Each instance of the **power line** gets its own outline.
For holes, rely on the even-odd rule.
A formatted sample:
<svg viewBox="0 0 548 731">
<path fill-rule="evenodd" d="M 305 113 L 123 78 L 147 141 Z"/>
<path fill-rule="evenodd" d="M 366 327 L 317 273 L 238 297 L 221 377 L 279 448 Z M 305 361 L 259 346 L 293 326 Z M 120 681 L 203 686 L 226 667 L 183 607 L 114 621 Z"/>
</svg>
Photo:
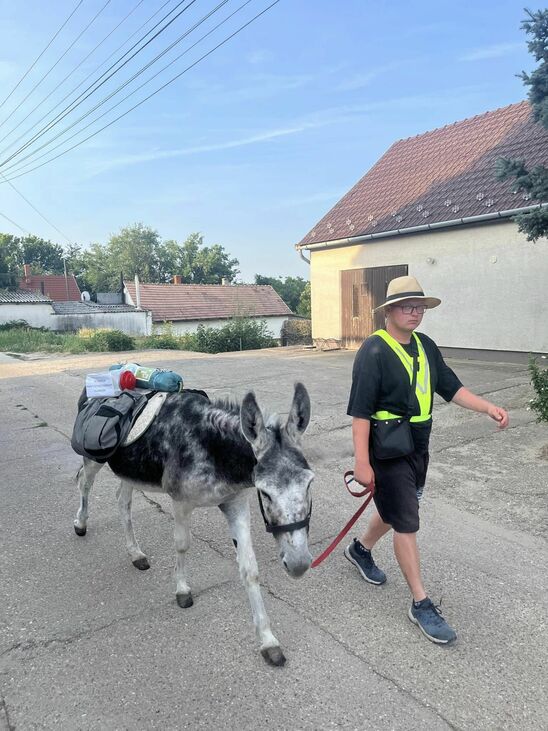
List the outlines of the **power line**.
<svg viewBox="0 0 548 731">
<path fill-rule="evenodd" d="M 56 226 L 29 201 L 15 186 L 10 180 L 6 178 L 4 174 L 0 170 L 0 175 L 21 198 L 47 223 L 62 236 L 71 244 L 75 243 L 67 236 L 67 235 Z"/>
<path fill-rule="evenodd" d="M 136 73 L 71 124 L 39 147 L 34 149 L 27 155 L 14 161 L 12 165 L 8 165 L 4 170 L 9 170 L 30 158 L 35 156 L 37 152 L 49 146 L 53 142 L 89 116 L 95 111 L 107 102 L 133 81 L 169 51 L 208 19 L 230 0 L 222 0 L 219 4 L 203 17 L 165 49 L 153 59 L 140 69 Z M 203 36 L 194 44 L 184 52 L 178 56 L 169 64 L 163 67 L 160 72 L 166 69 L 187 52 L 229 19 L 252 0 L 247 0 L 245 3 L 216 26 L 208 33 Z M 145 85 L 143 84 L 138 87 L 130 94 L 125 97 L 117 104 L 112 106 L 108 111 L 110 111 Z M 86 125 L 75 133 L 79 134 L 90 125 Z M 159 74 L 154 74 L 146 83 L 147 83 Z M 105 115 L 100 115 L 91 124 Z M 66 140 L 59 144 L 63 145 Z M 58 145 L 52 149 L 57 149 Z M 44 154 L 49 154 L 50 150 Z"/>
<path fill-rule="evenodd" d="M 12 180 L 27 174 L 66 154 L 95 136 L 137 108 L 164 89 L 202 61 L 241 32 L 248 26 L 280 2 L 280 0 L 275 0 L 273 2 L 243 25 L 194 62 L 146 97 L 104 126 L 82 140 L 59 154 L 28 170 L 10 178 Z"/>
<path fill-rule="evenodd" d="M 56 32 L 42 51 L 33 62 L 14 87 L 0 104 L 0 108 L 4 107 L 5 102 L 9 99 L 33 68 L 53 42 L 78 9 L 84 0 L 79 0 L 76 6 Z"/>
<path fill-rule="evenodd" d="M 25 234 L 31 236 L 30 232 L 22 227 L 10 218 L 5 214 L 1 212 L 0 211 L 0 216 L 1 216 L 7 220 L 13 225 L 20 230 Z"/>
<path fill-rule="evenodd" d="M 30 96 L 47 77 L 62 59 L 72 48 L 75 44 L 88 29 L 110 3 L 113 0 L 106 0 L 105 4 L 101 8 L 78 36 L 74 40 L 66 50 L 42 77 L 24 98 L 0 124 L 1 128 Z"/>
<path fill-rule="evenodd" d="M 145 0 L 140 0 L 132 9 L 86 56 L 51 90 L 48 93 L 24 118 L 19 121 L 17 125 L 13 128 L 2 138 L 2 142 L 5 140 L 27 120 L 32 114 L 64 84 L 86 60 L 88 60 L 93 53 L 132 15 Z M 8 146 L 12 146 L 15 142 Z"/>
<path fill-rule="evenodd" d="M 173 18 L 129 58 L 116 70 L 93 89 L 92 88 L 100 79 L 119 63 L 120 59 L 116 62 L 72 102 L 44 127 L 38 132 L 34 136 L 11 155 L 0 163 L 1 166 L 8 162 L 19 154 L 23 150 L 61 121 L 66 116 L 82 103 L 128 63 L 157 37 L 162 33 L 184 12 L 197 1 L 195 0 L 190 0 L 190 2 Z M 182 0 L 152 29 L 144 37 L 154 30 L 163 20 L 181 5 L 186 0 Z M 134 48 L 144 39 L 140 39 L 122 58 Z M 78 102 L 78 101 L 89 89 L 93 90 Z"/>
<path fill-rule="evenodd" d="M 5 171 L 19 172 L 30 165 L 45 157 L 78 135 L 115 109 L 171 66 L 191 50 L 228 21 L 245 7 L 254 0 L 244 0 L 246 1 L 237 8 L 220 22 L 203 35 L 193 44 L 141 84 L 111 107 L 61 142 L 29 162 L 25 163 L 21 166 L 24 160 L 34 156 L 41 148 L 39 148 L 23 158 L 14 162 L 6 167 Z M 58 137 L 70 128 L 66 128 Z M 52 142 L 56 138 L 53 138 L 48 144 Z"/>
<path fill-rule="evenodd" d="M 81 81 L 53 107 L 34 123 L 23 133 L 5 148 L 0 153 L 4 154 L 9 148 L 14 146 L 17 142 L 23 138 L 76 91 L 105 64 L 114 56 L 162 10 L 166 6 L 173 0 L 167 0 L 162 5 L 119 46 L 91 72 Z M 30 115 L 27 115 L 24 119 L 2 138 L 1 142 L 8 138 Z M 155 27 L 149 31 L 142 37 L 146 37 Z M 168 17 L 169 13 L 163 17 Z M 44 97 L 41 103 L 45 101 Z M 35 107 L 34 111 L 39 107 Z"/>
</svg>

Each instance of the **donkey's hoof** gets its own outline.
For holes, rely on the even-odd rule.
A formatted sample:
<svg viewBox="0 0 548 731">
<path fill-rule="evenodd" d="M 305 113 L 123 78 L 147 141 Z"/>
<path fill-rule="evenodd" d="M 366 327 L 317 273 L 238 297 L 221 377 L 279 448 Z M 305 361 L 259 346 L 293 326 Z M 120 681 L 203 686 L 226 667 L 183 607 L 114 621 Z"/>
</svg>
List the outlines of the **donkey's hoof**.
<svg viewBox="0 0 548 731">
<path fill-rule="evenodd" d="M 279 646 L 275 646 L 271 647 L 266 647 L 261 650 L 261 654 L 268 664 L 275 666 L 282 666 L 286 663 L 286 658 Z"/>
<path fill-rule="evenodd" d="M 74 529 L 77 536 L 81 537 L 85 536 L 87 531 L 87 527 L 81 527 L 75 524 L 74 525 Z"/>
<path fill-rule="evenodd" d="M 194 602 L 191 593 L 176 593 L 176 600 L 179 607 L 184 608 L 188 608 L 192 606 Z"/>
<path fill-rule="evenodd" d="M 150 565 L 147 558 L 146 557 L 142 557 L 132 561 L 132 562 L 134 566 L 138 569 L 142 571 L 150 569 Z"/>
</svg>

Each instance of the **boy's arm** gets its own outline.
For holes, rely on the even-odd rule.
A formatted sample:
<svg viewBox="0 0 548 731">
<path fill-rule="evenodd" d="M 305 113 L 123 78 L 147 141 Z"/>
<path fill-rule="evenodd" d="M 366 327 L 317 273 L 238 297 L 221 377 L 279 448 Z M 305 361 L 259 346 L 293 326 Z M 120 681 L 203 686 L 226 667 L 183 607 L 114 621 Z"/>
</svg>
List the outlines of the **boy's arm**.
<svg viewBox="0 0 548 731">
<path fill-rule="evenodd" d="M 485 413 L 498 423 L 498 428 L 503 429 L 507 427 L 509 422 L 509 418 L 508 414 L 505 410 L 474 394 L 464 387 L 461 387 L 452 399 L 452 402 L 462 407 L 481 413 Z"/>
<path fill-rule="evenodd" d="M 370 420 L 354 417 L 352 421 L 352 431 L 355 457 L 354 472 L 354 478 L 360 483 L 364 485 L 368 485 L 375 482 L 375 476 L 372 468 L 370 464 L 369 451 Z"/>
</svg>

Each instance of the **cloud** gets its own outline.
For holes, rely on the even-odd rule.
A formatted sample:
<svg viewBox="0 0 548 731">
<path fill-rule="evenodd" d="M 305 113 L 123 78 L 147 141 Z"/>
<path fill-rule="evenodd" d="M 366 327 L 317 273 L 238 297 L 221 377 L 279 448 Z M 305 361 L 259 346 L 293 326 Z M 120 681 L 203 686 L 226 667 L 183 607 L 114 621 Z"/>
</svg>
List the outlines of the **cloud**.
<svg viewBox="0 0 548 731">
<path fill-rule="evenodd" d="M 512 43 L 506 43 L 496 44 L 473 50 L 461 56 L 458 60 L 462 62 L 471 62 L 475 61 L 502 57 L 516 52 L 516 51 L 525 49 L 525 45 L 524 42 L 514 42 Z"/>
<path fill-rule="evenodd" d="M 159 149 L 154 149 L 148 152 L 139 154 L 120 156 L 94 164 L 92 175 L 96 175 L 106 171 L 131 165 L 160 160 L 238 148 L 267 142 L 284 137 L 298 134 L 345 120 L 338 116 L 332 116 L 324 117 L 320 114 L 316 119 L 299 120 L 287 126 L 271 129 L 241 138 L 222 142 L 190 146 L 188 147 L 163 150 Z"/>
<path fill-rule="evenodd" d="M 273 55 L 271 51 L 266 49 L 259 49 L 246 54 L 246 61 L 252 65 L 256 65 L 264 63 L 273 60 Z"/>
<path fill-rule="evenodd" d="M 377 78 L 383 74 L 394 69 L 402 66 L 405 62 L 398 62 L 376 67 L 359 74 L 355 74 L 344 80 L 336 87 L 336 90 L 341 91 L 351 91 L 366 87 Z"/>
</svg>

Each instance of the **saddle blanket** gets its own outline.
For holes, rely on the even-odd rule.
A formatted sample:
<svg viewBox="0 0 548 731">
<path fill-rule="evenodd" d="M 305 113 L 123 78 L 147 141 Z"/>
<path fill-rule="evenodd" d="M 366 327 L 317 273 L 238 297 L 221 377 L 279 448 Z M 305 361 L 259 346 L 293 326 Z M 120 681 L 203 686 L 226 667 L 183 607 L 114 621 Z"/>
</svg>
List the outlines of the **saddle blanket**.
<svg viewBox="0 0 548 731">
<path fill-rule="evenodd" d="M 152 396 L 132 427 L 127 437 L 121 446 L 127 446 L 133 443 L 143 435 L 151 424 L 158 413 L 166 399 L 170 394 L 167 392 L 158 392 Z"/>
</svg>

